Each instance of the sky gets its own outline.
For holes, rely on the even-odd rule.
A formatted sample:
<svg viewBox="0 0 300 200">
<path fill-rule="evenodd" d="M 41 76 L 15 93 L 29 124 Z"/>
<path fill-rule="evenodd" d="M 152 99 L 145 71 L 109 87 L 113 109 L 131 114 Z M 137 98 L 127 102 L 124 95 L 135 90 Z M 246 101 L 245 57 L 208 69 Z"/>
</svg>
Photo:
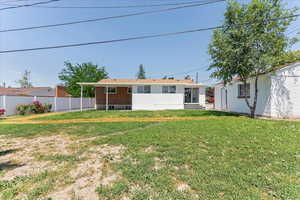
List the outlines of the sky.
<svg viewBox="0 0 300 200">
<path fill-rule="evenodd" d="M 31 80 L 36 87 L 45 86 L 54 86 L 62 83 L 58 78 L 59 73 L 63 69 L 65 60 L 74 63 L 91 62 L 100 66 L 104 66 L 110 78 L 135 78 L 139 65 L 144 64 L 147 78 L 161 78 L 165 75 L 171 75 L 176 74 L 174 78 L 181 79 L 186 76 L 185 72 L 193 71 L 189 73 L 194 79 L 197 71 L 199 75 L 199 81 L 207 85 L 213 84 L 214 80 L 209 80 L 210 72 L 206 70 L 210 62 L 210 57 L 207 52 L 209 43 L 212 35 L 212 31 L 203 31 L 189 34 L 150 39 L 68 48 L 37 51 L 0 54 L 0 83 L 5 82 L 7 86 L 18 87 L 15 81 L 19 79 L 25 70 L 31 70 Z M 108 40 L 152 34 L 174 32 L 216 26 L 222 24 L 224 12 L 226 8 L 226 2 L 221 2 L 212 4 L 160 13 L 87 23 L 33 30 L 0 33 L 0 51 L 7 50 L 76 43 Z M 111 9 L 61 9 L 34 7 L 29 7 L 6 10 L 0 10 L 0 30 L 22 27 L 60 23 L 139 12 L 177 6 L 164 6 L 166 7 Z M 64 0 L 43 5 L 46 6 L 112 6 L 135 5 L 185 2 L 181 0 Z M 20 4 L 40 2 L 46 0 L 25 0 L 17 2 L 13 0 L 0 0 L 0 8 L 8 6 L 3 4 Z M 288 31 L 289 36 L 297 36 L 297 30 L 300 30 L 300 19 L 292 23 Z M 300 6 L 300 0 L 284 0 L 287 7 Z M 300 49 L 300 44 L 296 44 L 291 48 L 295 50 Z M 243 4 L 250 0 L 237 0 Z"/>
</svg>

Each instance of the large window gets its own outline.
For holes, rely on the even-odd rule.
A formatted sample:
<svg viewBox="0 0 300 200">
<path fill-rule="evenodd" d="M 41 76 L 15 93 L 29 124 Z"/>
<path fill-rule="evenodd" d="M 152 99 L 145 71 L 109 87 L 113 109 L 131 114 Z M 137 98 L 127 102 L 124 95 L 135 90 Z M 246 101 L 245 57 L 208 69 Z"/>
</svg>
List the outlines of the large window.
<svg viewBox="0 0 300 200">
<path fill-rule="evenodd" d="M 149 85 L 146 85 L 142 86 L 138 86 L 137 88 L 137 92 L 140 93 L 151 93 L 151 86 Z"/>
<path fill-rule="evenodd" d="M 176 86 L 163 86 L 162 89 L 162 93 L 176 93 Z"/>
<path fill-rule="evenodd" d="M 239 84 L 238 87 L 238 98 L 247 98 L 245 97 L 249 98 L 250 96 L 250 84 L 248 84 L 250 83 L 246 84 L 246 88 L 244 84 Z"/>
<path fill-rule="evenodd" d="M 117 88 L 113 87 L 109 87 L 107 88 L 108 94 L 116 94 L 117 92 Z M 106 95 L 106 88 L 104 88 L 104 92 Z"/>
</svg>

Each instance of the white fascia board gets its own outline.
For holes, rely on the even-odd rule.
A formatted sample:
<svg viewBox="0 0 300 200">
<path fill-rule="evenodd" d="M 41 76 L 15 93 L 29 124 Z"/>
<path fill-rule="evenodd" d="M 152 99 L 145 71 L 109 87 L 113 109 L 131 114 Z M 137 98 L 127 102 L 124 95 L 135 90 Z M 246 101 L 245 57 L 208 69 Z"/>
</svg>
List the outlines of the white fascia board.
<svg viewBox="0 0 300 200">
<path fill-rule="evenodd" d="M 90 82 L 91 83 L 86 82 L 82 82 L 80 83 L 76 83 L 79 85 L 86 86 L 107 87 L 114 86 L 114 87 L 118 86 L 123 87 L 128 86 L 132 86 L 149 85 L 181 85 L 189 87 L 206 87 L 205 85 L 194 83 L 195 84 L 178 83 L 128 83 L 108 83 Z"/>
</svg>

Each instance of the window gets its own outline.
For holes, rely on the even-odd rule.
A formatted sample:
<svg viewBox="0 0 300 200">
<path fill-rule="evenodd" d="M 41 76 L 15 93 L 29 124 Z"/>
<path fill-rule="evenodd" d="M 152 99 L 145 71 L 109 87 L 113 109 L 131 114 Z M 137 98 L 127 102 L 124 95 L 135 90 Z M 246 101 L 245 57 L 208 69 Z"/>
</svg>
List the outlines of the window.
<svg viewBox="0 0 300 200">
<path fill-rule="evenodd" d="M 117 92 L 117 88 L 113 87 L 108 87 L 107 90 L 108 90 L 108 94 L 116 94 Z M 104 92 L 106 95 L 106 88 L 104 88 Z"/>
<path fill-rule="evenodd" d="M 127 89 L 128 94 L 132 94 L 132 87 L 128 87 L 128 91 Z"/>
<path fill-rule="evenodd" d="M 176 93 L 176 86 L 163 86 L 162 89 L 162 93 Z"/>
<path fill-rule="evenodd" d="M 149 85 L 146 85 L 142 86 L 138 86 L 137 88 L 137 92 L 140 93 L 151 93 L 151 86 Z"/>
<path fill-rule="evenodd" d="M 249 98 L 250 96 L 250 84 L 248 84 L 250 83 L 246 84 L 246 89 L 244 84 L 239 84 L 238 87 L 238 98 L 245 98 L 245 97 Z"/>
</svg>

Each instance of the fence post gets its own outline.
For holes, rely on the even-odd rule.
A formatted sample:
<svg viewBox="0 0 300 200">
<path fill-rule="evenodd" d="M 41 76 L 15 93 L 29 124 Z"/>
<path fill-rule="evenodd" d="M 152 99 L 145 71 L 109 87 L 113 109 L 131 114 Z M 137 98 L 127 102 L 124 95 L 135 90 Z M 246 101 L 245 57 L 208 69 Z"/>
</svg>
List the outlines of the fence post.
<svg viewBox="0 0 300 200">
<path fill-rule="evenodd" d="M 6 118 L 7 114 L 6 103 L 6 95 L 3 95 L 2 99 L 3 97 L 3 108 L 5 111 L 4 115 Z"/>
<path fill-rule="evenodd" d="M 58 111 L 57 110 L 57 97 L 54 97 L 54 112 Z"/>
<path fill-rule="evenodd" d="M 69 97 L 69 109 L 71 112 L 72 108 L 72 97 Z"/>
</svg>

